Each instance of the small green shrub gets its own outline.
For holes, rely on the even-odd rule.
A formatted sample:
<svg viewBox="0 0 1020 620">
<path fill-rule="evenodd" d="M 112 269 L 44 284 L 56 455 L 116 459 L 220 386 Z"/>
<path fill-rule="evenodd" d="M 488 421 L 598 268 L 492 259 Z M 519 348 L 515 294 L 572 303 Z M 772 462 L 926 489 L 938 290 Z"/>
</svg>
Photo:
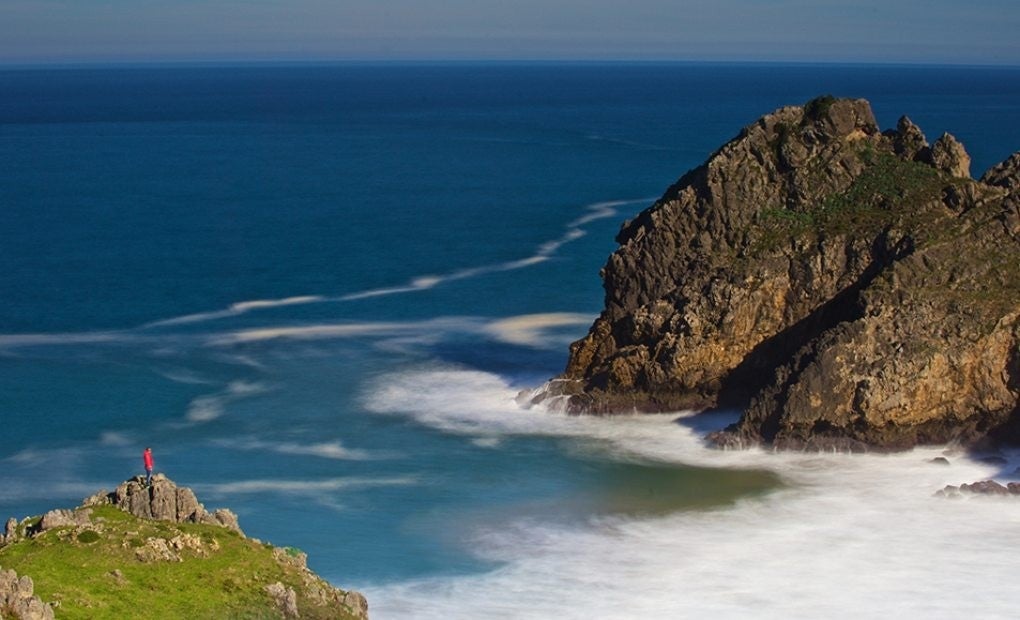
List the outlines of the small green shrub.
<svg viewBox="0 0 1020 620">
<path fill-rule="evenodd" d="M 101 537 L 96 531 L 92 530 L 83 530 L 77 534 L 77 540 L 84 544 L 90 544 L 98 541 Z"/>
<path fill-rule="evenodd" d="M 815 121 L 822 119 L 826 115 L 833 104 L 837 100 L 830 93 L 813 99 L 804 105 L 804 115 L 805 119 Z"/>
</svg>

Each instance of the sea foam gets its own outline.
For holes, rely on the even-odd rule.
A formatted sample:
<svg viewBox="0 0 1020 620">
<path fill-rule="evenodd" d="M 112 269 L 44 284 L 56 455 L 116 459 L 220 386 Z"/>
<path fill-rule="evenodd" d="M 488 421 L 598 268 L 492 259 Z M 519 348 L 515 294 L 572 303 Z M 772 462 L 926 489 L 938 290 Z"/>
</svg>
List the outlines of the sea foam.
<svg viewBox="0 0 1020 620">
<path fill-rule="evenodd" d="M 930 462 L 945 450 L 927 447 L 892 455 L 777 453 L 761 450 L 721 451 L 704 446 L 702 420 L 674 415 L 628 416 L 609 418 L 575 417 L 538 410 L 521 411 L 514 403 L 514 389 L 500 377 L 481 372 L 448 369 L 403 373 L 385 377 L 366 398 L 367 408 L 378 413 L 410 416 L 421 423 L 492 443 L 499 436 L 533 434 L 598 438 L 609 445 L 610 456 L 714 467 L 769 469 L 778 473 L 787 485 L 763 497 L 747 498 L 728 508 L 679 512 L 663 517 L 634 518 L 593 516 L 568 526 L 560 520 L 528 518 L 507 527 L 479 532 L 470 543 L 476 554 L 501 566 L 484 574 L 432 578 L 386 585 L 362 584 L 378 617 L 595 618 L 674 618 L 681 617 L 764 618 L 851 618 L 897 615 L 932 618 L 1013 618 L 1020 603 L 1020 592 L 1010 585 L 1020 563 L 1014 550 L 1020 541 L 1020 501 L 980 496 L 954 501 L 932 495 L 945 485 L 984 479 L 1011 470 L 950 454 L 950 467 Z"/>
</svg>

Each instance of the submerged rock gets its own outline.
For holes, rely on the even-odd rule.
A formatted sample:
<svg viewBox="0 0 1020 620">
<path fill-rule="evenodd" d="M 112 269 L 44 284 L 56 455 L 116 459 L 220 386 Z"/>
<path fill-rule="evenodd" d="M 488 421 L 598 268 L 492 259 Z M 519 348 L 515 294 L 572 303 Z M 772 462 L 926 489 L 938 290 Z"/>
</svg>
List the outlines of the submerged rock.
<svg viewBox="0 0 1020 620">
<path fill-rule="evenodd" d="M 540 392 L 538 399 L 558 398 L 572 412 L 603 413 L 740 407 L 746 411 L 739 422 L 712 438 L 721 445 L 744 446 L 762 443 L 792 449 L 903 449 L 920 443 L 1020 441 L 1020 185 L 1020 153 L 973 181 L 969 176 L 970 159 L 962 145 L 947 133 L 930 146 L 920 129 L 904 116 L 895 130 L 880 132 L 867 101 L 822 97 L 800 107 L 785 107 L 758 120 L 677 182 L 657 202 L 624 225 L 617 238 L 620 246 L 604 266 L 605 308 L 585 338 L 573 344 L 565 373 Z"/>
</svg>

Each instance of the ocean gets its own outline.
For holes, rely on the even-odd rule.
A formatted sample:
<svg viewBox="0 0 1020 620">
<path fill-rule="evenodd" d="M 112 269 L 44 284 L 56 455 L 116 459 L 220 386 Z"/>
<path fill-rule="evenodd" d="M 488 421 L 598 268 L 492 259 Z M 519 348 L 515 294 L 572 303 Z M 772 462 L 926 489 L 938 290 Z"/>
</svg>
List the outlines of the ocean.
<svg viewBox="0 0 1020 620">
<path fill-rule="evenodd" d="M 731 64 L 476 64 L 472 63 L 31 68 L 0 69 L 0 517 L 22 517 L 65 506 L 141 472 L 141 449 L 152 446 L 158 471 L 195 490 L 207 507 L 234 509 L 247 535 L 308 552 L 310 567 L 337 585 L 366 593 L 373 618 L 799 618 L 876 616 L 1013 618 L 1020 604 L 1012 579 L 1020 568 L 1020 503 L 986 496 L 953 501 L 932 497 L 942 486 L 989 478 L 1017 479 L 1015 454 L 1007 465 L 988 463 L 939 446 L 886 456 L 712 451 L 701 438 L 740 412 L 588 418 L 517 406 L 513 397 L 562 371 L 570 342 L 582 336 L 603 305 L 599 275 L 620 226 L 759 115 L 824 94 L 868 98 L 883 129 L 906 113 L 933 141 L 946 130 L 968 147 L 974 177 L 1020 148 L 1020 68 Z M 929 462 L 946 453 L 950 467 Z"/>
</svg>

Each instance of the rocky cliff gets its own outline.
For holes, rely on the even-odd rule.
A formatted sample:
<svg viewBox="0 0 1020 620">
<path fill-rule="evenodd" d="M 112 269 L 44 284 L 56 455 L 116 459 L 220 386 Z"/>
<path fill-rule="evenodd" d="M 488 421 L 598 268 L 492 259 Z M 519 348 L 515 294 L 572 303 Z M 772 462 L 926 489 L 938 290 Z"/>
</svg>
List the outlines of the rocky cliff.
<svg viewBox="0 0 1020 620">
<path fill-rule="evenodd" d="M 209 513 L 191 491 L 158 474 L 147 487 L 140 476 L 124 482 L 111 493 L 102 491 L 86 499 L 78 508 L 53 510 L 39 517 L 8 521 L 0 540 L 0 583 L 0 618 L 41 619 L 60 617 L 240 617 L 319 618 L 365 620 L 368 605 L 361 593 L 336 589 L 307 568 L 305 554 L 293 548 L 279 548 L 244 536 L 233 513 L 222 509 Z"/>
<path fill-rule="evenodd" d="M 920 129 L 904 116 L 894 130 L 880 131 L 867 101 L 821 97 L 801 107 L 785 107 L 759 119 L 667 190 L 663 197 L 621 228 L 618 249 L 604 266 L 605 308 L 584 339 L 572 344 L 566 372 L 539 393 L 538 400 L 557 396 L 571 412 L 601 413 L 738 407 L 745 411 L 739 422 L 713 439 L 731 446 L 765 442 L 784 447 L 904 448 L 918 443 L 973 442 L 988 438 L 1017 440 L 1020 414 L 1020 152 L 976 180 L 970 178 L 970 159 L 961 143 L 946 133 L 931 145 Z"/>
</svg>

